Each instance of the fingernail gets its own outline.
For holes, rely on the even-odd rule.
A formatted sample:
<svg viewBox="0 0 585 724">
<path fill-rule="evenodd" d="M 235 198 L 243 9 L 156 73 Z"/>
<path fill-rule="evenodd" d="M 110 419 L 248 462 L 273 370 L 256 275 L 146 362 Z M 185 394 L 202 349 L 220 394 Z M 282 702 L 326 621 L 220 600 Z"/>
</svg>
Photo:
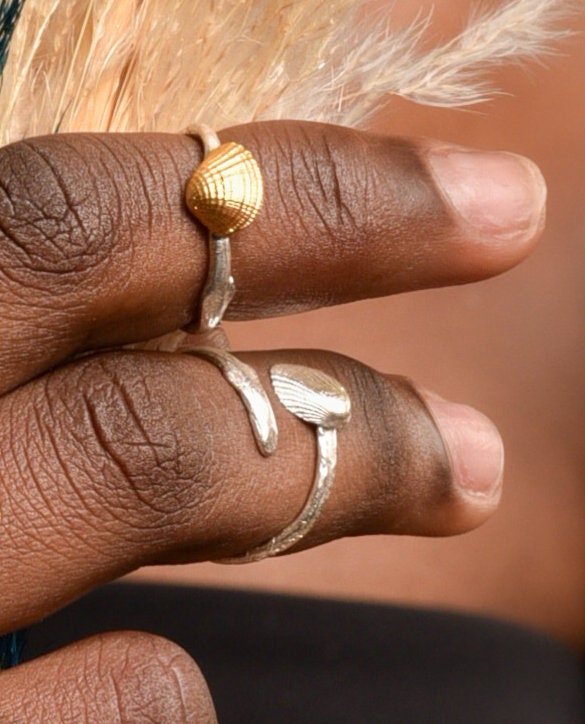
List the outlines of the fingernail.
<svg viewBox="0 0 585 724">
<path fill-rule="evenodd" d="M 435 176 L 452 206 L 462 219 L 473 228 L 480 237 L 509 241 L 521 241 L 532 237 L 544 223 L 546 199 L 546 184 L 540 171 L 534 163 L 524 157 L 504 152 L 481 152 L 451 147 L 430 151 L 429 160 Z"/>
<path fill-rule="evenodd" d="M 495 425 L 483 414 L 471 407 L 455 403 L 445 400 L 434 393 L 423 390 L 422 394 L 439 429 L 451 460 L 455 485 L 464 492 L 474 495 L 492 498 L 499 494 L 502 484 L 504 461 L 504 449 L 502 439 Z"/>
</svg>

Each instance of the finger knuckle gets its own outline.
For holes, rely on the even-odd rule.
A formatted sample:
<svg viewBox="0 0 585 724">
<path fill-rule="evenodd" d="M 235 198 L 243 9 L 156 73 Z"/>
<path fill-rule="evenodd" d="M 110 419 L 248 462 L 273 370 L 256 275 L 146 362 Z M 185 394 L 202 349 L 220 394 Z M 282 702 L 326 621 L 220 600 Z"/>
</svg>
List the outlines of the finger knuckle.
<svg viewBox="0 0 585 724">
<path fill-rule="evenodd" d="M 42 451 L 42 460 L 36 458 L 28 462 L 41 494 L 51 508 L 74 507 L 86 522 L 103 528 L 108 520 L 120 525 L 128 538 L 136 536 L 143 542 L 149 534 L 159 541 L 161 530 L 181 526 L 202 511 L 211 498 L 212 483 L 206 441 L 210 433 L 203 418 L 190 425 L 177 422 L 174 412 L 181 409 L 181 392 L 169 380 L 169 369 L 159 361 L 127 353 L 111 353 L 90 358 L 47 378 L 42 398 L 43 419 L 36 418 L 29 426 L 29 438 L 35 438 L 35 446 Z M 168 544 L 173 544 L 169 533 Z"/>
<path fill-rule="evenodd" d="M 371 205 L 371 155 L 364 136 L 351 129 L 335 128 L 321 124 L 292 123 L 270 125 L 264 132 L 264 147 L 270 149 L 270 154 L 265 152 L 260 159 L 265 176 L 274 184 L 275 193 L 267 195 L 263 220 L 272 238 L 276 234 L 283 238 L 283 251 L 290 245 L 290 239 L 296 239 L 298 245 L 292 250 L 271 260 L 270 280 L 281 279 L 289 285 L 291 263 L 298 264 L 311 259 L 305 278 L 295 289 L 294 311 L 329 305 L 355 296 L 356 268 L 363 267 L 364 257 L 371 248 L 373 239 L 380 235 L 378 217 Z M 325 285 L 316 270 L 328 269 L 328 279 Z M 290 307 L 291 301 L 280 298 L 279 305 Z"/>
<path fill-rule="evenodd" d="M 357 164 L 349 162 L 353 153 L 347 150 L 360 147 L 360 137 L 349 129 L 341 129 L 335 134 L 328 133 L 325 128 L 304 124 L 296 124 L 277 135 L 278 153 L 274 154 L 275 175 L 288 225 L 292 226 L 296 237 L 318 238 L 320 244 L 338 252 L 349 244 L 361 240 L 364 225 L 362 195 L 354 192 L 364 184 L 357 176 Z M 291 194 L 296 203 L 290 204 Z"/>
<path fill-rule="evenodd" d="M 372 411 L 364 411 L 368 432 L 373 442 L 375 453 L 372 458 L 377 462 L 372 468 L 372 475 L 378 486 L 378 490 L 385 505 L 380 506 L 382 525 L 386 526 L 391 519 L 393 532 L 431 532 L 435 512 L 439 510 L 450 510 L 453 506 L 453 494 L 451 466 L 440 434 L 426 407 L 411 381 L 404 377 L 396 376 L 389 379 L 376 374 L 372 391 L 373 395 L 366 399 L 366 404 L 373 407 Z"/>
<path fill-rule="evenodd" d="M 400 397 L 395 388 L 381 375 L 370 368 L 348 358 L 337 356 L 333 362 L 338 374 L 352 391 L 352 418 L 357 436 L 358 445 L 363 452 L 360 456 L 361 464 L 367 468 L 364 472 L 364 478 L 376 486 L 377 497 L 396 499 L 400 483 L 404 476 L 404 468 L 408 464 L 398 438 L 402 429 L 402 413 Z"/>
<path fill-rule="evenodd" d="M 155 525 L 173 514 L 185 515 L 190 512 L 207 497 L 210 478 L 206 457 L 197 441 L 205 438 L 204 423 L 198 424 L 196 436 L 194 428 L 190 430 L 170 422 L 175 409 L 168 395 L 178 394 L 174 387 L 168 384 L 168 369 L 142 359 L 140 364 L 134 364 L 132 356 L 122 355 L 118 358 L 106 357 L 92 362 L 84 371 L 82 385 L 82 404 L 89 437 L 112 478 L 121 510 L 136 510 L 143 525 L 150 519 Z"/>
<path fill-rule="evenodd" d="M 110 691 L 102 692 L 108 699 L 111 715 L 117 715 L 120 721 L 189 722 L 214 722 L 213 708 L 203 676 L 197 666 L 184 650 L 172 642 L 157 636 L 138 632 L 127 632 L 123 636 L 112 634 L 100 637 L 87 651 L 85 659 L 85 679 L 91 681 L 89 690 L 109 685 Z M 106 677 L 102 676 L 105 671 L 110 674 Z M 96 672 L 102 675 L 96 678 Z"/>
<path fill-rule="evenodd" d="M 75 144 L 62 137 L 58 139 L 48 137 L 23 141 L 3 148 L 0 152 L 0 224 L 2 271 L 5 276 L 34 287 L 52 285 L 57 277 L 61 289 L 65 290 L 68 283 L 77 284 L 109 255 L 107 240 L 119 221 L 118 203 L 103 203 L 103 186 L 99 185 L 97 174 Z M 110 202 L 115 200 L 108 192 Z"/>
<path fill-rule="evenodd" d="M 336 355 L 326 358 L 330 372 L 351 390 L 352 407 L 351 434 L 347 444 L 353 446 L 350 455 L 360 473 L 358 484 L 363 498 L 363 488 L 367 487 L 367 499 L 372 503 L 369 510 L 364 509 L 364 519 L 374 532 L 388 529 L 389 517 L 393 531 L 400 534 L 403 526 L 412 527 L 412 520 L 417 514 L 451 505 L 453 498 L 451 466 L 441 436 L 423 401 L 410 380 L 399 376 L 387 377 L 368 367 L 343 356 Z"/>
</svg>

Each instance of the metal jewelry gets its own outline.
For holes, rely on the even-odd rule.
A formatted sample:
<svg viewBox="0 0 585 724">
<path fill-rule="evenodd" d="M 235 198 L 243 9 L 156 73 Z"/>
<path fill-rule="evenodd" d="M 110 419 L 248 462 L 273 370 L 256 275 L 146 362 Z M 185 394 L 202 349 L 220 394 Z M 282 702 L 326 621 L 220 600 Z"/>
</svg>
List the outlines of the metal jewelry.
<svg viewBox="0 0 585 724">
<path fill-rule="evenodd" d="M 261 207 L 263 198 L 263 180 L 258 164 L 249 150 L 239 144 L 231 142 L 221 144 L 217 135 L 212 129 L 204 125 L 187 128 L 186 133 L 202 140 L 204 151 L 204 158 L 188 180 L 185 191 L 186 204 L 191 213 L 209 230 L 209 247 L 210 253 L 208 274 L 201 301 L 200 326 L 201 331 L 213 329 L 220 324 L 224 314 L 235 293 L 235 286 L 231 271 L 231 255 L 230 236 L 249 225 L 256 217 Z"/>
<path fill-rule="evenodd" d="M 206 347 L 196 347 L 182 350 L 187 353 L 200 357 L 216 365 L 240 397 L 247 411 L 257 446 L 262 455 L 269 456 L 276 450 L 278 439 L 278 430 L 272 406 L 255 370 L 227 351 L 221 349 Z"/>
<path fill-rule="evenodd" d="M 318 455 L 314 480 L 305 505 L 295 519 L 278 534 L 265 543 L 253 548 L 241 556 L 217 561 L 221 563 L 246 563 L 260 560 L 283 552 L 300 541 L 316 523 L 332 489 L 337 463 L 337 430 L 349 420 L 351 411 L 350 398 L 344 387 L 336 380 L 323 372 L 304 366 L 289 364 L 279 364 L 271 367 L 270 374 L 273 387 L 280 401 L 288 411 L 307 423 L 315 425 L 317 429 L 317 451 Z"/>
</svg>

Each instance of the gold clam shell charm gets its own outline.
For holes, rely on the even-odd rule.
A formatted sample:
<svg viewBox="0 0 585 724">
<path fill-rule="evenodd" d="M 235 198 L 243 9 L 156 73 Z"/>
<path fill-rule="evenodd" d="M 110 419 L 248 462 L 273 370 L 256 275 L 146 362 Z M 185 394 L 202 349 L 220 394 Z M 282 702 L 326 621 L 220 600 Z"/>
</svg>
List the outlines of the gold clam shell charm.
<svg viewBox="0 0 585 724">
<path fill-rule="evenodd" d="M 261 171 L 251 152 L 238 143 L 232 142 L 221 144 L 218 135 L 206 125 L 200 124 L 186 128 L 186 133 L 201 140 L 205 156 L 186 183 L 185 198 L 188 209 L 209 231 L 209 261 L 206 280 L 202 293 L 199 312 L 199 331 L 213 330 L 218 327 L 235 293 L 235 284 L 231 272 L 231 255 L 230 236 L 249 225 L 255 218 L 262 205 L 263 193 L 263 183 Z"/>
<path fill-rule="evenodd" d="M 217 237 L 227 237 L 249 225 L 255 218 L 262 205 L 263 193 L 262 176 L 258 165 L 251 153 L 243 146 L 233 141 L 221 145 L 209 153 L 195 170 L 186 186 L 186 202 L 190 211 Z"/>
</svg>

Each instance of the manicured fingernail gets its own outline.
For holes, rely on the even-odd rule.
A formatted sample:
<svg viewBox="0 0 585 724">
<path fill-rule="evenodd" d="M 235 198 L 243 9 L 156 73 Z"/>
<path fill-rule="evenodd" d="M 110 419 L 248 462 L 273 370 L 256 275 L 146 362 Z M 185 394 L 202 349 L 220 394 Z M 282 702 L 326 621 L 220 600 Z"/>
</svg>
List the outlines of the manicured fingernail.
<svg viewBox="0 0 585 724">
<path fill-rule="evenodd" d="M 503 478 L 504 452 L 503 442 L 497 429 L 487 417 L 473 408 L 445 400 L 434 393 L 423 390 L 422 394 L 442 435 L 444 443 L 450 455 L 455 485 L 461 490 L 469 494 L 492 498 L 499 494 Z"/>
<path fill-rule="evenodd" d="M 528 159 L 514 154 L 502 152 L 481 152 L 452 147 L 442 147 L 430 152 L 429 157 L 431 167 L 446 196 L 455 210 L 462 218 L 482 238 L 506 241 L 521 241 L 532 237 L 544 223 L 546 199 L 546 184 L 538 167 Z"/>
</svg>

